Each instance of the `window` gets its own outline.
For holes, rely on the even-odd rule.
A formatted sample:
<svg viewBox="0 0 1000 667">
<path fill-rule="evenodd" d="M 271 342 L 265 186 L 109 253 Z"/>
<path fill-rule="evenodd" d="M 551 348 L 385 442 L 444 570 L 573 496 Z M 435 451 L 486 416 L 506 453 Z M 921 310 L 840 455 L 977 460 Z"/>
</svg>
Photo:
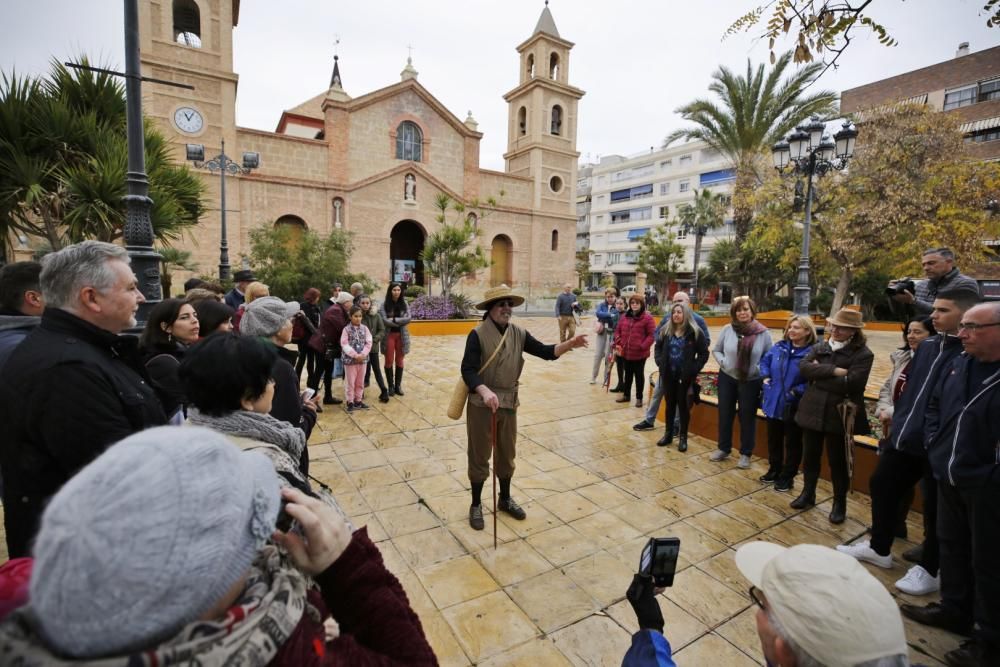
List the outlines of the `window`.
<svg viewBox="0 0 1000 667">
<path fill-rule="evenodd" d="M 397 129 L 396 142 L 396 159 L 415 161 L 418 162 L 422 160 L 422 132 L 416 124 L 410 121 L 403 121 Z"/>
<path fill-rule="evenodd" d="M 725 169 L 715 171 L 702 173 L 699 177 L 700 187 L 709 187 L 731 182 L 736 179 L 735 169 Z"/>
<path fill-rule="evenodd" d="M 650 232 L 650 228 L 640 228 L 638 229 L 633 229 L 628 231 L 627 239 L 630 241 L 635 241 L 645 236 Z"/>
<path fill-rule="evenodd" d="M 1000 79 L 995 79 L 990 81 L 980 83 L 979 88 L 979 101 L 982 102 L 1000 98 Z"/>
<path fill-rule="evenodd" d="M 592 256 L 593 265 L 598 266 L 603 265 L 604 259 L 603 255 L 599 254 L 596 254 Z"/>
<path fill-rule="evenodd" d="M 659 219 L 667 219 L 669 216 L 669 206 L 659 206 Z"/>
<path fill-rule="evenodd" d="M 562 118 L 562 108 L 558 105 L 554 105 L 551 112 L 551 126 L 550 131 L 552 135 L 559 136 L 561 132 Z"/>
<path fill-rule="evenodd" d="M 554 52 L 550 55 L 549 68 L 549 78 L 553 80 L 557 80 L 559 73 L 559 55 Z"/>
<path fill-rule="evenodd" d="M 943 110 L 945 111 L 970 105 L 976 102 L 977 92 L 977 86 L 970 86 L 964 88 L 951 91 L 946 91 Z"/>
<path fill-rule="evenodd" d="M 633 167 L 631 171 L 631 178 L 637 178 L 650 175 L 654 173 L 655 167 L 654 163 L 650 163 L 644 165 Z"/>
<path fill-rule="evenodd" d="M 604 216 L 602 215 L 597 215 L 595 219 L 596 222 L 599 223 L 603 223 L 604 219 Z"/>
<path fill-rule="evenodd" d="M 518 126 L 519 134 L 522 136 L 526 134 L 526 108 L 522 106 L 518 112 Z"/>
<path fill-rule="evenodd" d="M 557 175 L 553 175 L 550 179 L 549 186 L 552 192 L 557 193 L 561 192 L 563 188 L 563 182 L 561 178 Z"/>
<path fill-rule="evenodd" d="M 615 191 L 611 192 L 611 202 L 614 203 L 649 197 L 653 195 L 653 188 L 652 184 L 639 186 Z"/>
<path fill-rule="evenodd" d="M 685 180 L 680 181 L 678 191 L 681 192 L 685 192 L 689 191 L 690 187 L 690 181 L 685 179 Z"/>
<path fill-rule="evenodd" d="M 968 143 L 973 142 L 977 143 L 993 141 L 1000 139 L 1000 128 L 992 128 L 994 129 L 982 130 L 965 136 L 964 140 Z"/>
<path fill-rule="evenodd" d="M 202 47 L 200 21 L 200 10 L 194 0 L 173 0 L 173 35 L 176 43 L 197 48 Z"/>
<path fill-rule="evenodd" d="M 679 225 L 675 234 L 675 238 L 678 240 L 682 240 L 687 238 L 688 232 L 688 228 L 682 225 Z"/>
<path fill-rule="evenodd" d="M 668 195 L 670 192 L 670 182 L 660 183 L 660 195 Z"/>
<path fill-rule="evenodd" d="M 610 218 L 611 224 L 618 224 L 626 222 L 632 222 L 651 219 L 652 207 L 645 207 L 643 208 L 637 208 L 614 212 L 612 213 Z"/>
<path fill-rule="evenodd" d="M 704 163 L 720 159 L 721 155 L 719 152 L 713 149 L 706 149 L 701 151 L 700 156 L 700 162 Z"/>
<path fill-rule="evenodd" d="M 692 161 L 692 155 L 684 155 L 679 158 L 679 164 L 681 167 L 690 165 Z"/>
<path fill-rule="evenodd" d="M 596 199 L 597 203 L 603 203 L 605 198 L 605 195 L 601 194 L 602 195 L 598 195 Z"/>
<path fill-rule="evenodd" d="M 527 78 L 530 79 L 534 78 L 535 74 L 535 59 L 533 54 L 529 54 L 527 57 L 527 69 L 526 67 Z"/>
<path fill-rule="evenodd" d="M 613 265 L 621 263 L 622 255 L 624 253 L 608 253 L 608 265 Z"/>
<path fill-rule="evenodd" d="M 660 162 L 660 168 L 662 169 L 666 169 L 671 167 L 672 165 L 672 159 L 667 159 Z"/>
</svg>

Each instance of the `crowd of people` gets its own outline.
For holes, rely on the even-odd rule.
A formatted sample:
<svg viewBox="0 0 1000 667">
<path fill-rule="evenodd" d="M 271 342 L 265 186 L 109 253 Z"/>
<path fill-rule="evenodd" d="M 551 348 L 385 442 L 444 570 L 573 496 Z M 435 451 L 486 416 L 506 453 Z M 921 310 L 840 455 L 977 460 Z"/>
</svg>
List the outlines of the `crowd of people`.
<svg viewBox="0 0 1000 667">
<path fill-rule="evenodd" d="M 227 294 L 214 285 L 190 280 L 183 298 L 167 298 L 151 309 L 140 337 L 125 336 L 143 299 L 123 247 L 88 241 L 0 270 L 0 465 L 9 562 L 0 568 L 0 580 L 24 581 L 23 598 L 0 606 L 0 652 L 30 667 L 100 659 L 102 664 L 246 664 L 437 664 L 419 620 L 363 527 L 356 530 L 328 487 L 311 476 L 307 443 L 323 405 L 344 403 L 348 412 L 367 409 L 364 392 L 373 373 L 383 402 L 402 395 L 403 367 L 410 349 L 410 316 L 401 283 L 390 283 L 380 305 L 355 282 L 346 293 L 336 284 L 324 306 L 319 289 L 307 289 L 301 303 L 282 301 L 245 269 Z M 836 548 L 744 544 L 735 559 L 751 587 L 762 648 L 771 665 L 908 665 L 900 611 L 884 587 L 857 562 L 892 568 L 892 545 L 921 484 L 925 538 L 897 589 L 915 596 L 941 591 L 940 603 L 901 606 L 902 615 L 970 638 L 946 657 L 950 665 L 1000 665 L 1000 578 L 992 562 L 998 537 L 1000 474 L 1000 303 L 985 303 L 954 266 L 947 248 L 924 253 L 928 281 L 899 299 L 922 314 L 909 322 L 875 410 L 884 428 L 877 468 L 871 479 L 871 538 Z M 864 393 L 874 359 L 860 311 L 845 308 L 827 320 L 830 337 L 822 341 L 809 317 L 792 316 L 775 343 L 750 297 L 737 297 L 714 346 L 706 322 L 679 291 L 657 326 L 640 295 L 623 300 L 610 288 L 595 313 L 592 385 L 601 378 L 619 402 L 647 408 L 635 430 L 653 430 L 661 401 L 666 400 L 666 425 L 657 445 L 687 451 L 692 405 L 700 398 L 699 375 L 712 354 L 718 363 L 719 444 L 709 459 L 720 463 L 731 457 L 735 419 L 740 425 L 738 468 L 748 468 L 756 442 L 758 408 L 765 414 L 769 466 L 760 481 L 791 492 L 801 467 L 803 489 L 789 505 L 798 510 L 813 506 L 824 448 L 833 484 L 830 523 L 845 522 L 853 471 L 854 436 L 869 433 Z M 522 521 L 528 515 L 510 493 L 516 462 L 518 393 L 524 353 L 549 361 L 589 345 L 588 336 L 560 324 L 560 343 L 544 344 L 510 317 L 523 298 L 505 285 L 488 290 L 477 307 L 484 317 L 467 338 L 460 370 L 466 398 L 471 528 L 485 529 L 482 493 L 492 464 L 501 489 L 495 510 Z M 640 623 L 625 664 L 673 664 L 652 581 L 637 574 L 627 595 Z M 646 361 L 652 353 L 658 374 L 647 407 L 643 402 Z M 343 400 L 334 396 L 333 379 L 343 377 Z M 563 307 L 577 304 L 567 289 Z M 843 612 L 830 621 L 830 605 Z"/>
</svg>

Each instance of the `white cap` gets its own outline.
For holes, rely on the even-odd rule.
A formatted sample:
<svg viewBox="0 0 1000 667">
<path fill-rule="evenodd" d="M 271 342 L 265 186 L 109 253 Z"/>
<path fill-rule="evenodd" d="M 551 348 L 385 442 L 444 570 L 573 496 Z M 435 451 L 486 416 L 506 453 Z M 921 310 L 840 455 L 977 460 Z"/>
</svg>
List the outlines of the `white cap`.
<svg viewBox="0 0 1000 667">
<path fill-rule="evenodd" d="M 738 569 L 766 598 L 768 607 L 792 640 L 813 658 L 828 667 L 848 667 L 871 660 L 908 653 L 903 624 L 898 607 L 885 587 L 854 558 L 823 546 L 806 544 L 789 547 L 763 542 L 751 542 L 738 549 L 735 558 Z"/>
</svg>

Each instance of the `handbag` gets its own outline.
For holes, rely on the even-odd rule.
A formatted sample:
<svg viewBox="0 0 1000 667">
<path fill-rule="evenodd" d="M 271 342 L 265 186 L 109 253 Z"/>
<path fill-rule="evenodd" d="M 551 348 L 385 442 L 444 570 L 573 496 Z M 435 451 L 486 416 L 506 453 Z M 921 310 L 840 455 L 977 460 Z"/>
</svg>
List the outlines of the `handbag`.
<svg viewBox="0 0 1000 667">
<path fill-rule="evenodd" d="M 463 378 L 459 377 L 453 391 L 447 411 L 447 415 L 450 419 L 457 420 L 461 418 L 469 395 L 469 389 Z M 510 327 L 508 326 L 501 339 L 500 343 L 486 362 L 479 370 L 480 374 L 490 365 L 504 345 Z"/>
</svg>

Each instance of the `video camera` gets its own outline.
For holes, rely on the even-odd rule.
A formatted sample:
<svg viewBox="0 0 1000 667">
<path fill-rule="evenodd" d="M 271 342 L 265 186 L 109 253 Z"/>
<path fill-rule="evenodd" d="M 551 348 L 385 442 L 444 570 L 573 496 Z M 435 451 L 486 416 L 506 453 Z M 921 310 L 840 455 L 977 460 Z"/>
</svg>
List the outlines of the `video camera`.
<svg viewBox="0 0 1000 667">
<path fill-rule="evenodd" d="M 891 281 L 884 291 L 886 296 L 891 297 L 903 294 L 904 291 L 914 295 L 916 291 L 916 285 L 914 280 L 908 277 L 905 277 L 897 280 Z"/>
</svg>

